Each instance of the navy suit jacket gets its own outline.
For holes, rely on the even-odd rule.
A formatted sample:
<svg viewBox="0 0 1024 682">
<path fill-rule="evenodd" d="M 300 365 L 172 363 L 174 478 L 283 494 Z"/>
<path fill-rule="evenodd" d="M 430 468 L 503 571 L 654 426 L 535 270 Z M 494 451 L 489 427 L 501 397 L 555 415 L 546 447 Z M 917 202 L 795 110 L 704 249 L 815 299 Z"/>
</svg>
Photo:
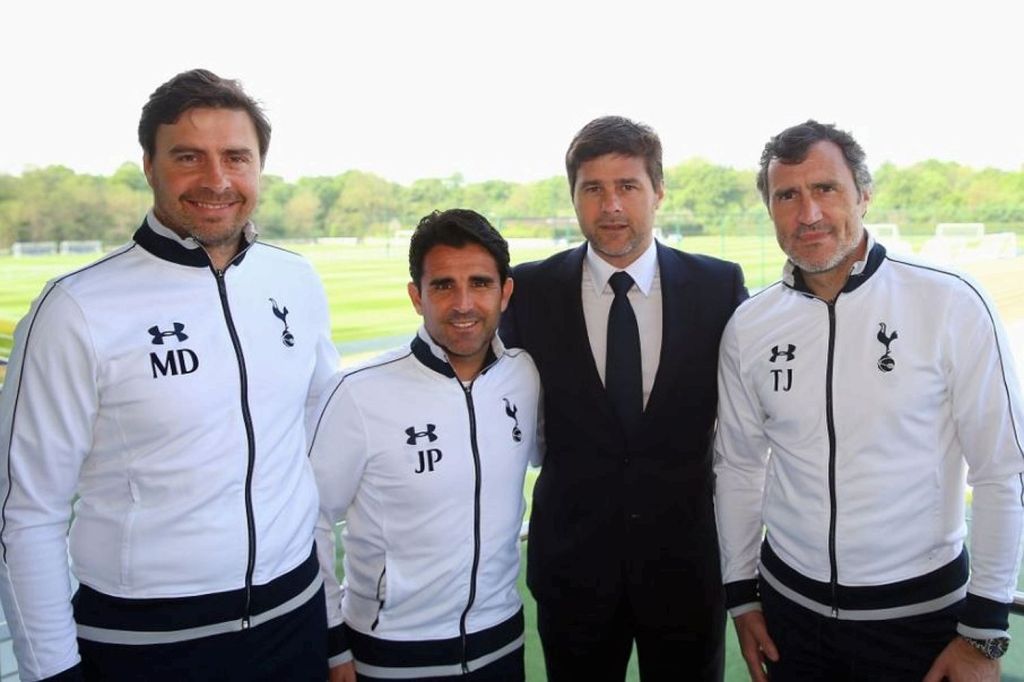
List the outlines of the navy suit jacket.
<svg viewBox="0 0 1024 682">
<path fill-rule="evenodd" d="M 739 265 L 657 245 L 663 312 L 663 338 L 656 377 L 643 416 L 633 433 L 625 433 L 613 412 L 591 353 L 581 301 L 582 267 L 587 244 L 540 261 L 519 265 L 513 270 L 514 292 L 500 325 L 505 345 L 525 348 L 535 359 L 543 383 L 546 455 L 535 489 L 529 534 L 527 580 L 535 599 L 549 609 L 571 609 L 575 617 L 598 623 L 610 620 L 624 597 L 639 625 L 670 626 L 701 636 L 721 637 L 724 612 L 714 512 L 711 444 L 717 406 L 717 360 L 721 333 L 733 310 L 748 296 Z"/>
</svg>

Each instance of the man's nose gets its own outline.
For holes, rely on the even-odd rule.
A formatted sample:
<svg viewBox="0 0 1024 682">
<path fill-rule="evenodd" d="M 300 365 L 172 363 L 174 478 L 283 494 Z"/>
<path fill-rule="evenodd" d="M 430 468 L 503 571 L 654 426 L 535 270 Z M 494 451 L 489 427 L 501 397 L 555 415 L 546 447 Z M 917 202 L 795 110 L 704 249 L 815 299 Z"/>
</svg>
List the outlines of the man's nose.
<svg viewBox="0 0 1024 682">
<path fill-rule="evenodd" d="M 621 198 L 615 190 L 604 194 L 602 198 L 602 211 L 606 213 L 614 213 L 621 212 L 622 208 L 622 203 Z"/>
<path fill-rule="evenodd" d="M 798 218 L 801 224 L 808 225 L 813 225 L 822 219 L 822 213 L 817 201 L 812 197 L 805 197 L 801 199 L 800 210 Z"/>
<path fill-rule="evenodd" d="M 203 183 L 205 187 L 216 192 L 221 192 L 229 189 L 230 185 L 223 165 L 219 159 L 212 159 L 206 165 L 203 179 Z"/>
<path fill-rule="evenodd" d="M 464 312 L 469 311 L 472 307 L 472 293 L 469 287 L 458 287 L 456 290 L 454 303 L 455 309 L 459 312 Z"/>
</svg>

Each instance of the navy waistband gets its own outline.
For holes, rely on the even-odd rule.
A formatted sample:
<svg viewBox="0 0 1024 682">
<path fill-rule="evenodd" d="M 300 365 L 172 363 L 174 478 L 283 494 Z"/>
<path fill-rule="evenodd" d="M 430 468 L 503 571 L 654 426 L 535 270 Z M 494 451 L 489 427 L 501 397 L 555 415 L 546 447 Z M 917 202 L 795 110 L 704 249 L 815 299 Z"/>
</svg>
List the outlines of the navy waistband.
<svg viewBox="0 0 1024 682">
<path fill-rule="evenodd" d="M 450 638 L 412 641 L 399 641 L 382 639 L 364 634 L 344 626 L 357 666 L 394 670 L 409 668 L 434 668 L 440 666 L 460 666 L 464 658 L 462 639 L 458 636 Z M 465 659 L 470 662 L 488 658 L 491 654 L 508 649 L 517 643 L 522 646 L 524 630 L 524 616 L 521 608 L 517 613 L 505 621 L 487 629 L 467 634 L 466 639 Z M 391 677 L 388 673 L 383 675 L 378 676 Z"/>
<path fill-rule="evenodd" d="M 928 573 L 909 579 L 891 583 L 868 586 L 850 586 L 839 583 L 834 592 L 830 583 L 817 581 L 807 578 L 784 563 L 774 552 L 766 539 L 761 552 L 762 573 L 766 572 L 782 586 L 812 601 L 843 611 L 899 609 L 903 607 L 934 602 L 965 588 L 969 575 L 969 560 L 966 548 L 952 561 Z"/>
<path fill-rule="evenodd" d="M 76 623 L 80 626 L 115 630 L 153 633 L 191 629 L 233 621 L 239 621 L 246 616 L 257 617 L 261 614 L 271 612 L 311 590 L 314 582 L 319 586 L 319 566 L 314 546 L 309 556 L 300 565 L 266 584 L 252 586 L 248 596 L 248 614 L 246 610 L 247 601 L 245 588 L 221 592 L 186 597 L 130 599 L 108 595 L 82 584 L 72 600 Z"/>
</svg>

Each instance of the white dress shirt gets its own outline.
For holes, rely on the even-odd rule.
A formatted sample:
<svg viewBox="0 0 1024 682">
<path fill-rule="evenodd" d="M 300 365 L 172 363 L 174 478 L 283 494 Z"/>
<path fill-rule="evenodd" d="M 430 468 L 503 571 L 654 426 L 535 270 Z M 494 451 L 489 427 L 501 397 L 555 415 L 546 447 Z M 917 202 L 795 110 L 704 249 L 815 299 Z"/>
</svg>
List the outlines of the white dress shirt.
<svg viewBox="0 0 1024 682">
<path fill-rule="evenodd" d="M 627 296 L 636 316 L 640 338 L 642 366 L 643 403 L 646 408 L 658 367 L 662 341 L 662 306 L 659 270 L 655 243 L 653 239 L 647 250 L 624 270 L 633 278 L 635 285 L 628 291 Z M 590 347 L 602 382 L 604 384 L 607 350 L 607 330 L 610 308 L 615 295 L 608 281 L 619 269 L 607 262 L 588 245 L 583 267 L 581 286 L 581 298 Z"/>
</svg>

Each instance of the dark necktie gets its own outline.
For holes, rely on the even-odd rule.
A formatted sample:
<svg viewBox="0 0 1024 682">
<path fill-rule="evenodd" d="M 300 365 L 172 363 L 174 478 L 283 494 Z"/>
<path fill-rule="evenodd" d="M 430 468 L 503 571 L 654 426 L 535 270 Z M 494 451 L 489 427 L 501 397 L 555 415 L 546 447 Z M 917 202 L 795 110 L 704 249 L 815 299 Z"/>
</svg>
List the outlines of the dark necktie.
<svg viewBox="0 0 1024 682">
<path fill-rule="evenodd" d="M 637 321 L 627 295 L 634 282 L 628 273 L 621 271 L 612 275 L 609 282 L 615 294 L 610 310 L 607 334 L 607 349 L 605 379 L 606 389 L 614 410 L 626 431 L 630 432 L 639 420 L 643 407 L 642 371 L 640 342 Z"/>
</svg>

